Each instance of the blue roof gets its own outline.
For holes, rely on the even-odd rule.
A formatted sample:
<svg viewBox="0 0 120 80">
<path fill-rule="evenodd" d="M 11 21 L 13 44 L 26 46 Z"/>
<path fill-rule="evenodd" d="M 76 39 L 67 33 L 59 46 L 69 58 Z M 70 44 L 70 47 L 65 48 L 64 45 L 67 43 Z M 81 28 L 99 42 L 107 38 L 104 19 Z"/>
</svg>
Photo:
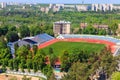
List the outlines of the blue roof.
<svg viewBox="0 0 120 80">
<path fill-rule="evenodd" d="M 55 38 L 45 33 L 37 35 L 36 36 L 23 38 L 22 40 L 19 40 L 15 42 L 10 42 L 7 44 L 11 49 L 11 53 L 14 53 L 15 52 L 14 47 L 14 46 L 17 42 L 19 46 L 28 45 L 28 44 L 32 47 L 34 45 L 39 45 L 40 44 L 48 41 L 53 39 Z"/>
</svg>

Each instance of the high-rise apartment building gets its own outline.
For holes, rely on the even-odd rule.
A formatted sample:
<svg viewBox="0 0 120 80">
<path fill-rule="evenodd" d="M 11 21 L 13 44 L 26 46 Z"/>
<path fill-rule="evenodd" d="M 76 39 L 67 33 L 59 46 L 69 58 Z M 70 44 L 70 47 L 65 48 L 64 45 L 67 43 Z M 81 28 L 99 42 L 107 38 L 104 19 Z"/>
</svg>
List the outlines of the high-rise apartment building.
<svg viewBox="0 0 120 80">
<path fill-rule="evenodd" d="M 92 4 L 92 11 L 112 11 L 113 9 L 113 4 Z"/>
<path fill-rule="evenodd" d="M 70 24 L 72 24 L 68 21 L 56 21 L 58 22 L 54 22 L 53 25 L 53 31 L 55 35 L 60 34 L 70 34 Z"/>
<path fill-rule="evenodd" d="M 1 2 L 1 8 L 5 8 L 7 5 L 7 3 L 3 2 Z"/>
</svg>

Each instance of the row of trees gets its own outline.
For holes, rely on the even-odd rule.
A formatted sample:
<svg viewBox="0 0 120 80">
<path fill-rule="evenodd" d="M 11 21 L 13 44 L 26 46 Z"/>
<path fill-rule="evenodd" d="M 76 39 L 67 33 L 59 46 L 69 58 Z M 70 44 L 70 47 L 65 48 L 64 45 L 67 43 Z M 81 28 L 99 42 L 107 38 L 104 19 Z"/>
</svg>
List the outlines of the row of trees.
<svg viewBox="0 0 120 80">
<path fill-rule="evenodd" d="M 119 23 L 119 16 L 116 17 L 116 15 L 119 15 L 115 13 L 113 14 L 104 13 L 100 13 L 92 12 L 92 15 L 91 12 L 85 12 L 87 13 L 79 12 L 69 12 L 65 11 L 57 12 L 55 13 L 51 12 L 47 14 L 45 14 L 43 13 L 38 10 L 28 10 L 23 11 L 15 10 L 7 11 L 9 10 L 1 10 L 0 13 L 0 26 L 0 36 L 2 35 L 6 36 L 7 40 L 11 42 L 13 42 L 24 37 L 29 36 L 33 36 L 42 33 L 46 32 L 47 33 L 51 35 L 53 35 L 53 29 L 52 31 L 53 23 L 54 22 L 59 20 L 63 20 L 70 21 L 72 23 L 71 25 L 73 29 L 77 27 L 77 28 L 80 27 L 80 22 L 85 22 L 91 25 L 96 24 L 94 23 L 101 24 L 106 24 L 110 25 L 110 29 L 107 33 L 105 30 L 97 30 L 90 26 L 86 29 L 81 31 L 80 29 L 77 33 L 90 34 L 94 34 L 105 35 L 111 33 L 111 29 L 112 31 L 112 33 L 115 34 L 117 28 L 117 24 L 114 24 L 115 23 Z M 14 13 L 14 17 L 13 15 Z M 113 25 L 112 23 L 113 22 Z M 16 36 L 13 36 L 14 35 Z"/>
<path fill-rule="evenodd" d="M 118 24 L 116 23 L 111 23 L 108 28 L 109 29 L 99 29 L 95 28 L 91 25 L 88 25 L 86 28 L 82 29 L 81 28 L 75 33 L 83 34 L 87 34 L 100 35 L 116 35 L 116 32 L 118 34 L 120 33 L 116 31 L 118 31 Z"/>
</svg>

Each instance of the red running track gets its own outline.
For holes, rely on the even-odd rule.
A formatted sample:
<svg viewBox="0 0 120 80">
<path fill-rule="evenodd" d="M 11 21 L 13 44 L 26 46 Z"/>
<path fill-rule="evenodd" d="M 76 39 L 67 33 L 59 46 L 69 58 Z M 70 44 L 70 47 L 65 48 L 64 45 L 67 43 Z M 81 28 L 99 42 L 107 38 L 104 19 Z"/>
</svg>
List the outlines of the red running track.
<svg viewBox="0 0 120 80">
<path fill-rule="evenodd" d="M 111 50 L 112 53 L 114 53 L 116 49 L 115 46 L 116 44 L 112 42 L 103 40 L 96 39 L 92 39 L 78 38 L 68 38 L 64 39 L 54 39 L 41 44 L 37 47 L 40 48 L 38 49 L 46 47 L 59 41 L 63 41 L 72 42 L 83 42 L 94 43 L 101 44 L 105 44 L 107 48 Z"/>
</svg>

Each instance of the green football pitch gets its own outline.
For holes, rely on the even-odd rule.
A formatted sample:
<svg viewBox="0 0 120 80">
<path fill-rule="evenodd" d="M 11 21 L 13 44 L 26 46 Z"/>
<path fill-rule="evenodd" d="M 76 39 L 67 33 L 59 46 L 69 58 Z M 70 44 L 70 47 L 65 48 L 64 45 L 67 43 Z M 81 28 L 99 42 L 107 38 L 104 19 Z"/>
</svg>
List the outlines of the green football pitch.
<svg viewBox="0 0 120 80">
<path fill-rule="evenodd" d="M 65 51 L 69 51 L 67 52 L 72 53 L 73 51 L 73 50 L 77 49 L 81 51 L 87 51 L 87 53 L 92 53 L 93 52 L 98 53 L 105 48 L 105 45 L 103 44 L 90 43 L 80 42 L 68 42 L 60 41 L 62 42 L 57 42 L 53 44 L 42 49 L 46 54 L 49 54 L 49 49 L 52 48 L 54 53 L 54 54 L 59 55 L 63 53 Z"/>
</svg>

